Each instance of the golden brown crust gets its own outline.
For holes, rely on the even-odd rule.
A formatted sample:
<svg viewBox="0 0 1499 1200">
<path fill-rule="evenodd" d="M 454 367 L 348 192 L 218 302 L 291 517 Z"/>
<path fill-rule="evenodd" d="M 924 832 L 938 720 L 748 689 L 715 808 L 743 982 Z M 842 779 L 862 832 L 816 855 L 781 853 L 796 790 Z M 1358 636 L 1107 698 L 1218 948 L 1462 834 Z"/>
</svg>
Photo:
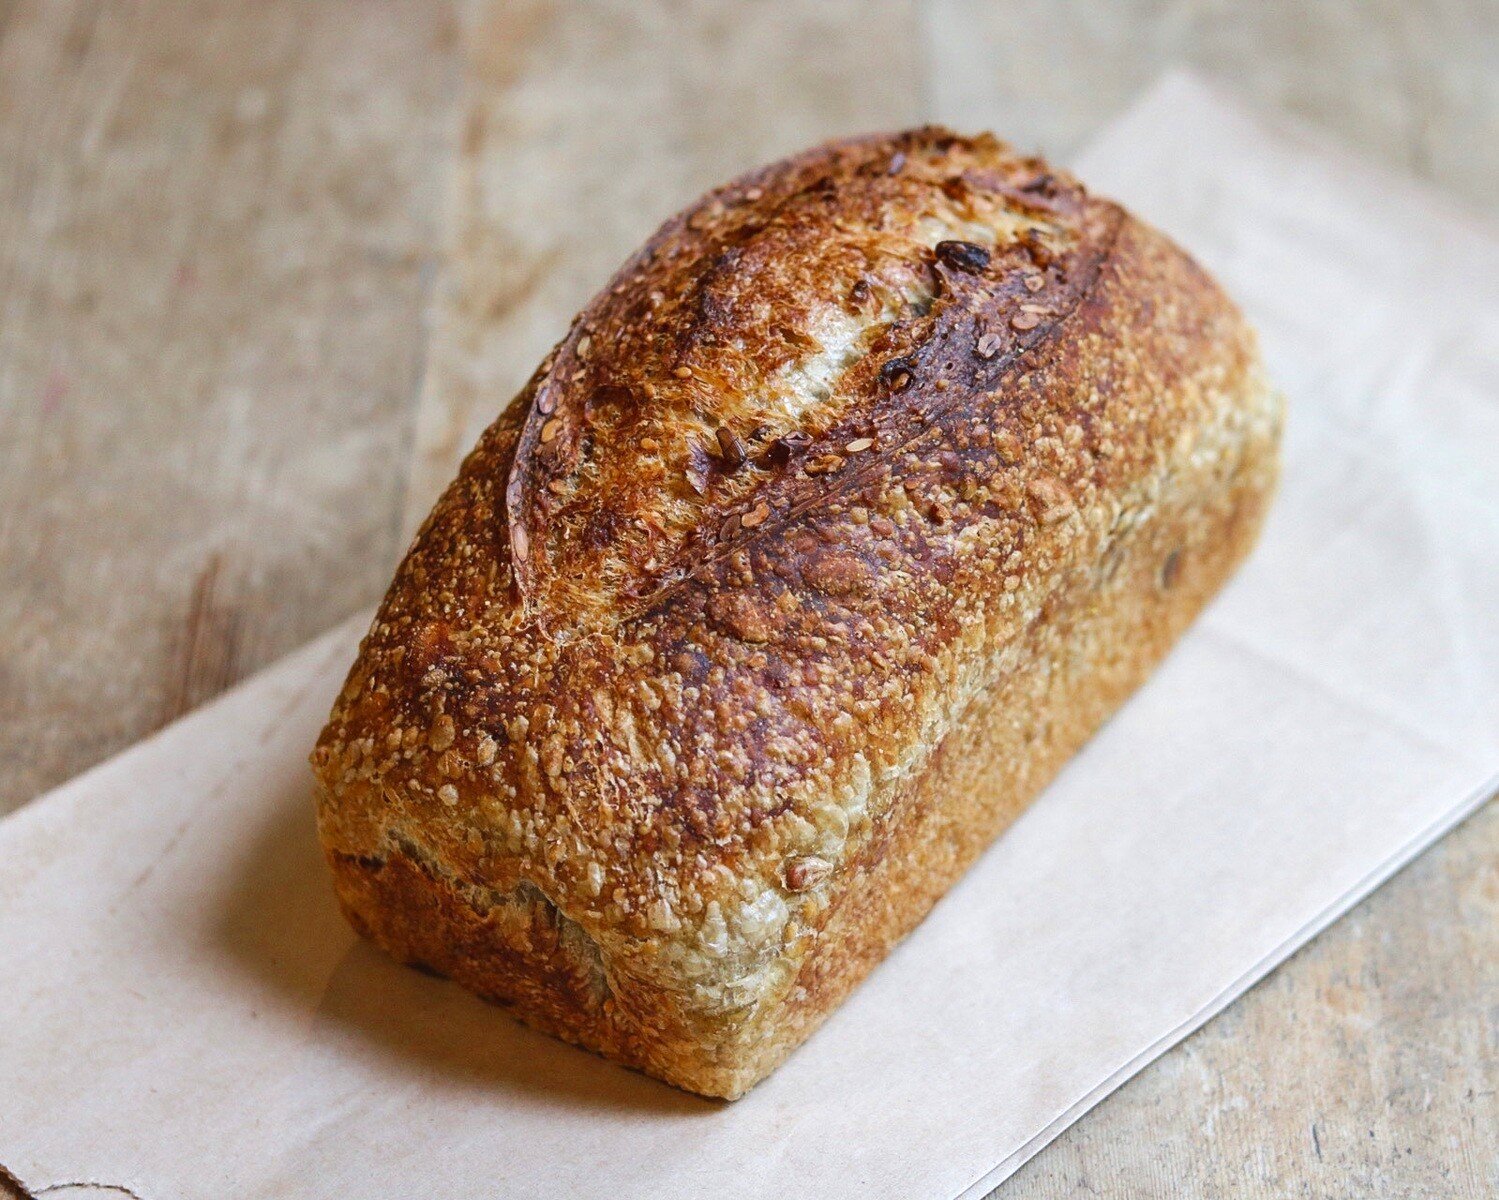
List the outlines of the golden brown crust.
<svg viewBox="0 0 1499 1200">
<path fill-rule="evenodd" d="M 994 142 L 930 130 L 829 145 L 738 180 L 667 224 L 581 315 L 514 406 L 486 434 L 423 528 L 371 629 L 316 753 L 322 834 L 346 910 L 381 945 L 513 1004 L 525 1019 L 698 1092 L 735 1096 L 775 1066 L 900 938 L 1151 667 L 1248 548 L 1273 483 L 1279 404 L 1261 380 L 1251 334 L 1215 284 L 1169 242 L 1069 179 Z"/>
</svg>

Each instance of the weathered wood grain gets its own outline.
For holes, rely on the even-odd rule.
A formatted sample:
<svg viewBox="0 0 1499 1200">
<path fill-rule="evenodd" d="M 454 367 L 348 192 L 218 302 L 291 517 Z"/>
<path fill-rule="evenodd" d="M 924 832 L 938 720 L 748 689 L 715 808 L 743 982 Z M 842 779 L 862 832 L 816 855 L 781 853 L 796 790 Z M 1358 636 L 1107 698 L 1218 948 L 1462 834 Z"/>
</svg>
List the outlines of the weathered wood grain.
<svg viewBox="0 0 1499 1200">
<path fill-rule="evenodd" d="M 156 3 L 26 0 L 0 8 L 0 812 L 146 734 L 375 597 L 397 555 L 411 416 L 426 345 L 422 316 L 434 241 L 436 199 L 454 128 L 456 27 L 440 5 L 352 2 Z"/>
<path fill-rule="evenodd" d="M 1309 117 L 1378 159 L 1499 212 L 1499 8 L 1484 0 L 1335 0 L 1238 6 L 1191 0 L 793 2 L 734 6 L 699 0 L 454 0 L 453 4 L 278 0 L 0 0 L 0 812 L 118 749 L 381 593 L 408 530 L 480 427 L 506 402 L 581 302 L 662 216 L 733 171 L 827 136 L 932 118 L 985 126 L 1063 157 L 1165 67 L 1189 62 L 1250 98 Z M 1499 811 L 1491 806 L 1208 1026 L 1101 1105 L 999 1191 L 1001 1197 L 1499 1195 Z"/>
<path fill-rule="evenodd" d="M 1080 1200 L 1085 1197 L 1179 1196 L 1252 1198 L 1327 1197 L 1479 1199 L 1499 1195 L 1499 862 L 1499 805 L 1490 804 L 1217 1018 L 1111 1096 L 993 1193 L 997 1200 Z"/>
</svg>

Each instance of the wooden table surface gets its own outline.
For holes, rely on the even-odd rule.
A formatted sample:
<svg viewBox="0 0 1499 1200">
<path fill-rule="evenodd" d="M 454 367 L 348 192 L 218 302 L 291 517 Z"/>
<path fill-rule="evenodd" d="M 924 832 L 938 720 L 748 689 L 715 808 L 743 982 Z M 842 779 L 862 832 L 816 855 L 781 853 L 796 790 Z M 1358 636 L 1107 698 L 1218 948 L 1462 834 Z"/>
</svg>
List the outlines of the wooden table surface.
<svg viewBox="0 0 1499 1200">
<path fill-rule="evenodd" d="M 1223 4 L 1184 0 L 787 2 L 761 3 L 342 0 L 0 0 L 0 813 L 127 745 L 378 597 L 414 523 L 470 438 L 502 406 L 604 275 L 672 209 L 741 168 L 833 134 L 938 119 L 985 127 L 1063 158 L 1168 65 L 1192 64 L 1251 100 L 1309 117 L 1391 168 L 1429 180 L 1491 219 L 1499 205 L 1499 5 L 1487 0 Z M 1495 1196 L 1499 1180 L 1499 809 L 1492 804 L 1226 1012 L 1098 1107 L 998 1191 L 1005 1198 L 1103 1196 Z"/>
</svg>

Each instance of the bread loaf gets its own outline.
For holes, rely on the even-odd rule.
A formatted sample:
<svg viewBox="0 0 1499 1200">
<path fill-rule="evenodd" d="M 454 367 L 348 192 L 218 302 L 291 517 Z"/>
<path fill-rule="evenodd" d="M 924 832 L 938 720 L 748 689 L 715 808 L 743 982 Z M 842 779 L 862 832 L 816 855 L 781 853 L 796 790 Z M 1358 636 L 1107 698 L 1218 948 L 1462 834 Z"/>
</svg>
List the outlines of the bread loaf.
<svg viewBox="0 0 1499 1200">
<path fill-rule="evenodd" d="M 739 178 L 666 223 L 593 300 L 473 451 L 417 536 L 369 632 L 314 754 L 320 831 L 341 904 L 355 927 L 399 959 L 444 973 L 548 1032 L 698 1093 L 735 1098 L 774 1069 L 902 938 L 1153 668 L 1251 547 L 1274 485 L 1281 411 L 1244 320 L 1214 282 L 1170 241 L 1060 171 L 993 140 L 928 129 L 833 143 Z"/>
</svg>

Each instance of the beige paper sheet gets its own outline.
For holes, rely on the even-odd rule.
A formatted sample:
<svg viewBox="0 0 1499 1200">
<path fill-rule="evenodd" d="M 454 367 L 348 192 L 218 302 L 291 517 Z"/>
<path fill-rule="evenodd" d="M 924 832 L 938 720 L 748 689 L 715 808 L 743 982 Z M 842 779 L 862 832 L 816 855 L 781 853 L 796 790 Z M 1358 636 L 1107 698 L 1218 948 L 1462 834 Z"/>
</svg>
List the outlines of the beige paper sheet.
<svg viewBox="0 0 1499 1200">
<path fill-rule="evenodd" d="M 835 1017 L 770 1080 L 732 1107 L 701 1101 L 534 1034 L 450 985 L 395 966 L 355 940 L 334 909 L 314 841 L 304 757 L 353 651 L 361 622 L 343 627 L 161 734 L 0 822 L 0 1160 L 31 1188 L 77 1179 L 127 1186 L 145 1200 L 436 1195 L 527 1197 L 980 1196 L 1131 1073 L 1209 1017 L 1491 794 L 1499 761 L 1499 240 L 1415 188 L 1380 177 L 1310 136 L 1246 115 L 1187 77 L 1167 79 L 1084 155 L 1083 174 L 1180 238 L 1226 281 L 1262 329 L 1272 368 L 1291 398 L 1285 487 L 1258 554 L 1158 674 Z"/>
</svg>

